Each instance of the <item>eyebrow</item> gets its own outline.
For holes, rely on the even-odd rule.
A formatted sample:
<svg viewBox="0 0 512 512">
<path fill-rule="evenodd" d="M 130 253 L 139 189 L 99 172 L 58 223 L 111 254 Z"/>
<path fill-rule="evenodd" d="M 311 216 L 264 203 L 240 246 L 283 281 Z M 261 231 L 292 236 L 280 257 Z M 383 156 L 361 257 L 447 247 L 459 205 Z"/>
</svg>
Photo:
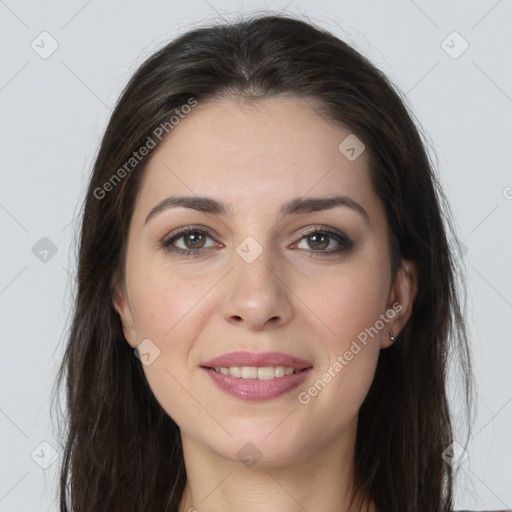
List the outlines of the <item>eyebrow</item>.
<svg viewBox="0 0 512 512">
<path fill-rule="evenodd" d="M 369 224 L 369 216 L 367 212 L 360 204 L 346 196 L 340 196 L 321 197 L 298 197 L 285 203 L 281 208 L 281 216 L 309 213 L 319 211 L 328 210 L 337 207 L 347 207 L 352 209 L 362 215 Z M 172 196 L 163 200 L 151 209 L 146 218 L 145 225 L 158 214 L 168 209 L 182 207 L 191 209 L 208 214 L 224 216 L 233 216 L 234 212 L 231 206 L 209 197 L 195 196 Z"/>
</svg>

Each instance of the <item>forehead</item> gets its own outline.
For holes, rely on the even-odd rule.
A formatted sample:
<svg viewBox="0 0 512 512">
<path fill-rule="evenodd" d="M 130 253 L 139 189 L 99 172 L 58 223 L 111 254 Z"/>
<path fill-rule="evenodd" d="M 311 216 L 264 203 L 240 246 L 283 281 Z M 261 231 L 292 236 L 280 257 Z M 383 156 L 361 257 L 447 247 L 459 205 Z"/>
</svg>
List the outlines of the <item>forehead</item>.
<svg viewBox="0 0 512 512">
<path fill-rule="evenodd" d="M 273 203 L 279 206 L 292 198 L 313 195 L 317 197 L 337 193 L 349 196 L 356 201 L 365 204 L 368 210 L 379 209 L 378 200 L 371 185 L 368 169 L 368 156 L 364 150 L 356 159 L 350 160 L 343 151 L 347 137 L 354 137 L 349 129 L 320 115 L 318 101 L 290 96 L 278 96 L 252 103 L 224 100 L 199 102 L 173 129 L 152 156 L 142 181 L 137 200 L 138 207 L 146 210 L 168 196 L 178 194 L 210 196 L 232 205 L 236 214 L 247 208 L 271 208 Z"/>
</svg>

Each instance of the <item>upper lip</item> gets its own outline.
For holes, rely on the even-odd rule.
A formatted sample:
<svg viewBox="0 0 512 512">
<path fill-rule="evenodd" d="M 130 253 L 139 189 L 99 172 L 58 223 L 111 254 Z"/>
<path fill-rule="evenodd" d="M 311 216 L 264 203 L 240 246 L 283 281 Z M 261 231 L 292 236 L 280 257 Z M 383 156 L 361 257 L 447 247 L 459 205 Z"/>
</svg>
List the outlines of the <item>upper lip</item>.
<svg viewBox="0 0 512 512">
<path fill-rule="evenodd" d="M 289 367 L 300 370 L 312 367 L 311 363 L 302 359 L 287 354 L 276 352 L 271 352 L 255 353 L 244 351 L 237 351 L 224 354 L 201 364 L 201 366 L 211 368 L 246 367 L 280 366 Z"/>
</svg>

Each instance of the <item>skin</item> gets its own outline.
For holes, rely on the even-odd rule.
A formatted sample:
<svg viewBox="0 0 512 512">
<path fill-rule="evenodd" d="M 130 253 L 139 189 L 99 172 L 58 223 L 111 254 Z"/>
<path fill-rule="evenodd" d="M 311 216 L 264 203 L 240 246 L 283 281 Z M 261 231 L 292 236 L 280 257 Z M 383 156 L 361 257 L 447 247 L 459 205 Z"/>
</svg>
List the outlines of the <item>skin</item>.
<svg viewBox="0 0 512 512">
<path fill-rule="evenodd" d="M 125 279 L 114 298 L 127 341 L 133 349 L 148 338 L 161 352 L 144 370 L 155 397 L 180 428 L 188 481 L 179 510 L 218 511 L 351 511 L 347 500 L 352 476 L 358 412 L 372 382 L 380 351 L 391 345 L 390 328 L 396 336 L 408 320 L 417 291 L 415 265 L 405 260 L 392 280 L 388 244 L 388 229 L 383 205 L 371 186 L 366 152 L 350 162 L 337 148 L 351 131 L 324 119 L 314 111 L 315 102 L 290 96 L 281 96 L 249 104 L 224 98 L 200 103 L 179 123 L 152 156 L 139 190 L 129 232 Z M 234 350 L 279 351 L 310 361 L 314 367 L 304 385 L 273 400 L 253 402 L 233 398 L 216 387 L 200 364 L 214 357 Z M 363 331 L 374 323 L 397 302 L 403 307 L 333 379 L 306 405 L 300 403 L 296 395 L 312 386 Z M 160 245 L 175 229 L 191 225 L 208 227 L 215 236 L 206 239 L 198 257 L 175 255 Z M 233 217 L 210 214 L 183 207 L 165 209 L 144 223 L 149 211 L 166 197 L 181 195 L 210 197 L 232 206 Z M 321 211 L 280 216 L 281 205 L 297 197 L 328 197 L 336 194 L 350 197 L 365 209 L 369 218 L 344 205 Z M 355 242 L 353 248 L 337 253 L 320 254 L 341 247 L 334 238 L 302 236 L 305 227 L 331 227 L 344 233 Z M 248 235 L 254 238 L 264 251 L 251 263 L 247 263 L 235 250 Z M 236 453 L 249 442 L 256 446 L 261 457 L 252 468 L 243 464 Z M 183 237 L 173 243 L 180 248 L 197 246 L 198 238 Z"/>
</svg>

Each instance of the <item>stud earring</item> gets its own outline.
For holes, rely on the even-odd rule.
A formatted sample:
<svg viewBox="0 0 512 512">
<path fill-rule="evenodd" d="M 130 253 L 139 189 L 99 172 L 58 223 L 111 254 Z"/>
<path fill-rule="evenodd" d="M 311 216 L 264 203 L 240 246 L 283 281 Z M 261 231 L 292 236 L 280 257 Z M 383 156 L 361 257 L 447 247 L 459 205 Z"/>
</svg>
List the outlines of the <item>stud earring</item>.
<svg viewBox="0 0 512 512">
<path fill-rule="evenodd" d="M 394 343 L 396 339 L 394 335 L 392 330 L 390 328 L 390 338 L 392 343 Z"/>
</svg>

